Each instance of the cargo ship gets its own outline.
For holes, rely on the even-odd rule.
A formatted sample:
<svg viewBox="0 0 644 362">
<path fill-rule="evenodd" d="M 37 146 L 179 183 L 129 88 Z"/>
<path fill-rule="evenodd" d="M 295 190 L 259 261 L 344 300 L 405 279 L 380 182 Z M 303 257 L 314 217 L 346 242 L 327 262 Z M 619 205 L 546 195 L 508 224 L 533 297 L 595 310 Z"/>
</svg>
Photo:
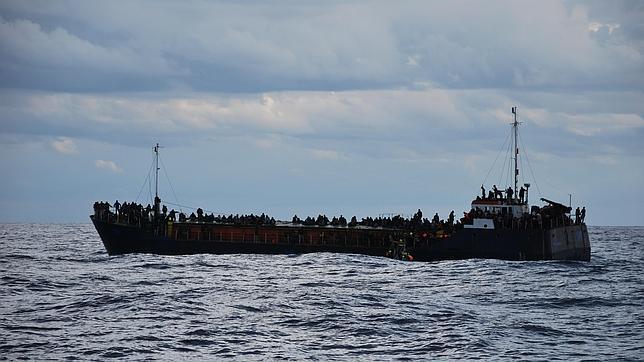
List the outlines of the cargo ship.
<svg viewBox="0 0 644 362">
<path fill-rule="evenodd" d="M 486 195 L 485 188 L 481 186 L 482 193 L 471 202 L 469 210 L 458 221 L 452 212 L 447 220 L 440 220 L 437 213 L 430 221 L 419 209 L 411 218 L 395 215 L 363 218 L 360 222 L 354 216 L 349 222 L 342 216 L 329 219 L 323 215 L 301 219 L 295 216 L 289 221 L 279 221 L 264 215 L 220 215 L 208 214 L 199 209 L 189 215 L 167 210 L 158 195 L 159 145 L 155 145 L 155 197 L 147 207 L 136 203 L 110 204 L 106 202 L 94 202 L 94 212 L 90 217 L 108 254 L 146 253 L 166 255 L 176 255 L 206 253 L 217 254 L 263 254 L 348 253 L 394 258 L 399 260 L 428 261 L 480 258 L 511 260 L 567 260 L 590 261 L 591 249 L 585 218 L 585 207 L 580 214 L 578 207 L 572 218 L 572 207 L 542 197 L 543 205 L 530 207 L 528 201 L 529 184 L 518 187 L 519 155 L 517 109 L 513 107 L 514 120 L 512 126 L 513 136 L 511 158 L 514 163 L 514 183 L 504 190 L 497 190 L 496 185 Z"/>
</svg>

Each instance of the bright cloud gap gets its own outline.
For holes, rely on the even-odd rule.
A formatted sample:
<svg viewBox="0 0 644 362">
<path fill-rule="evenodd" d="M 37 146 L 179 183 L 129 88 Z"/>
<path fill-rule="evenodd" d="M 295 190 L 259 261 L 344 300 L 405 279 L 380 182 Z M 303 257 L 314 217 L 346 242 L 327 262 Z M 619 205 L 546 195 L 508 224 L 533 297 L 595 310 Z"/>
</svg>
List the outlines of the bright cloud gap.
<svg viewBox="0 0 644 362">
<path fill-rule="evenodd" d="M 72 154 L 77 152 L 77 147 L 75 143 L 72 139 L 65 137 L 61 137 L 51 142 L 51 145 L 54 150 L 62 154 Z"/>
<path fill-rule="evenodd" d="M 110 171 L 114 173 L 122 173 L 123 169 L 118 166 L 114 161 L 108 160 L 100 160 L 100 159 L 95 161 L 95 164 L 96 168 L 109 170 Z"/>
</svg>

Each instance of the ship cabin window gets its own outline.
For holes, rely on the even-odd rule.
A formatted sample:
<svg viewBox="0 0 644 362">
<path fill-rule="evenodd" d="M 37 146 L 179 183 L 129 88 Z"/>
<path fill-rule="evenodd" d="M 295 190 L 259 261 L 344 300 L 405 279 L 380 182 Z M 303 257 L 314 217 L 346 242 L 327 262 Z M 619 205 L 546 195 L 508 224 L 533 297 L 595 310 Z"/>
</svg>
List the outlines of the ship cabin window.
<svg viewBox="0 0 644 362">
<path fill-rule="evenodd" d="M 474 210 L 479 210 L 485 212 L 489 212 L 493 214 L 506 215 L 520 216 L 523 212 L 522 207 L 508 206 L 500 206 L 472 205 Z"/>
</svg>

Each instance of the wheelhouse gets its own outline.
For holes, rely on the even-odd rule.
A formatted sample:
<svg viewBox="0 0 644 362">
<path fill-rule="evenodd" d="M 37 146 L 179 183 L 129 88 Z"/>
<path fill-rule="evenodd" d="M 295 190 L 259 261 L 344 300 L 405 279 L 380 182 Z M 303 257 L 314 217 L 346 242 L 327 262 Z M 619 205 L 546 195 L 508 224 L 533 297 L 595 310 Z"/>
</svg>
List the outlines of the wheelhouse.
<svg viewBox="0 0 644 362">
<path fill-rule="evenodd" d="M 529 213 L 529 209 L 527 203 L 519 203 L 518 200 L 496 199 L 488 200 L 482 199 L 478 199 L 471 202 L 471 209 L 494 215 L 510 215 L 513 217 L 521 217 L 524 213 Z"/>
</svg>

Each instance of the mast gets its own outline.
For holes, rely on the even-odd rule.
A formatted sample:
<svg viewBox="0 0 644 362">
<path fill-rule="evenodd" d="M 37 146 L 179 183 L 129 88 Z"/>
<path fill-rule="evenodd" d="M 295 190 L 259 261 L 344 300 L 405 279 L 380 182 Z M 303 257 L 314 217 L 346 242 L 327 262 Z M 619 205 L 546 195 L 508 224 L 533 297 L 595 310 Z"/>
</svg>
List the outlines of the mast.
<svg viewBox="0 0 644 362">
<path fill-rule="evenodd" d="M 513 128 L 514 134 L 514 162 L 515 166 L 514 179 L 514 192 L 515 198 L 517 197 L 518 187 L 518 177 L 519 173 L 518 164 L 518 152 L 519 154 L 518 145 L 518 130 L 517 111 L 517 107 L 512 107 L 512 112 L 514 116 Z"/>
<path fill-rule="evenodd" d="M 159 143 L 156 143 L 156 146 L 154 147 L 155 157 L 155 161 L 156 165 L 155 170 L 155 205 L 158 198 L 158 186 L 159 156 Z"/>
<path fill-rule="evenodd" d="M 161 201 L 158 195 L 158 189 L 159 169 L 160 171 L 159 164 L 159 143 L 156 143 L 156 146 L 154 147 L 155 157 L 155 187 L 154 210 L 154 214 L 155 220 L 159 220 L 159 217 L 161 209 Z"/>
</svg>

